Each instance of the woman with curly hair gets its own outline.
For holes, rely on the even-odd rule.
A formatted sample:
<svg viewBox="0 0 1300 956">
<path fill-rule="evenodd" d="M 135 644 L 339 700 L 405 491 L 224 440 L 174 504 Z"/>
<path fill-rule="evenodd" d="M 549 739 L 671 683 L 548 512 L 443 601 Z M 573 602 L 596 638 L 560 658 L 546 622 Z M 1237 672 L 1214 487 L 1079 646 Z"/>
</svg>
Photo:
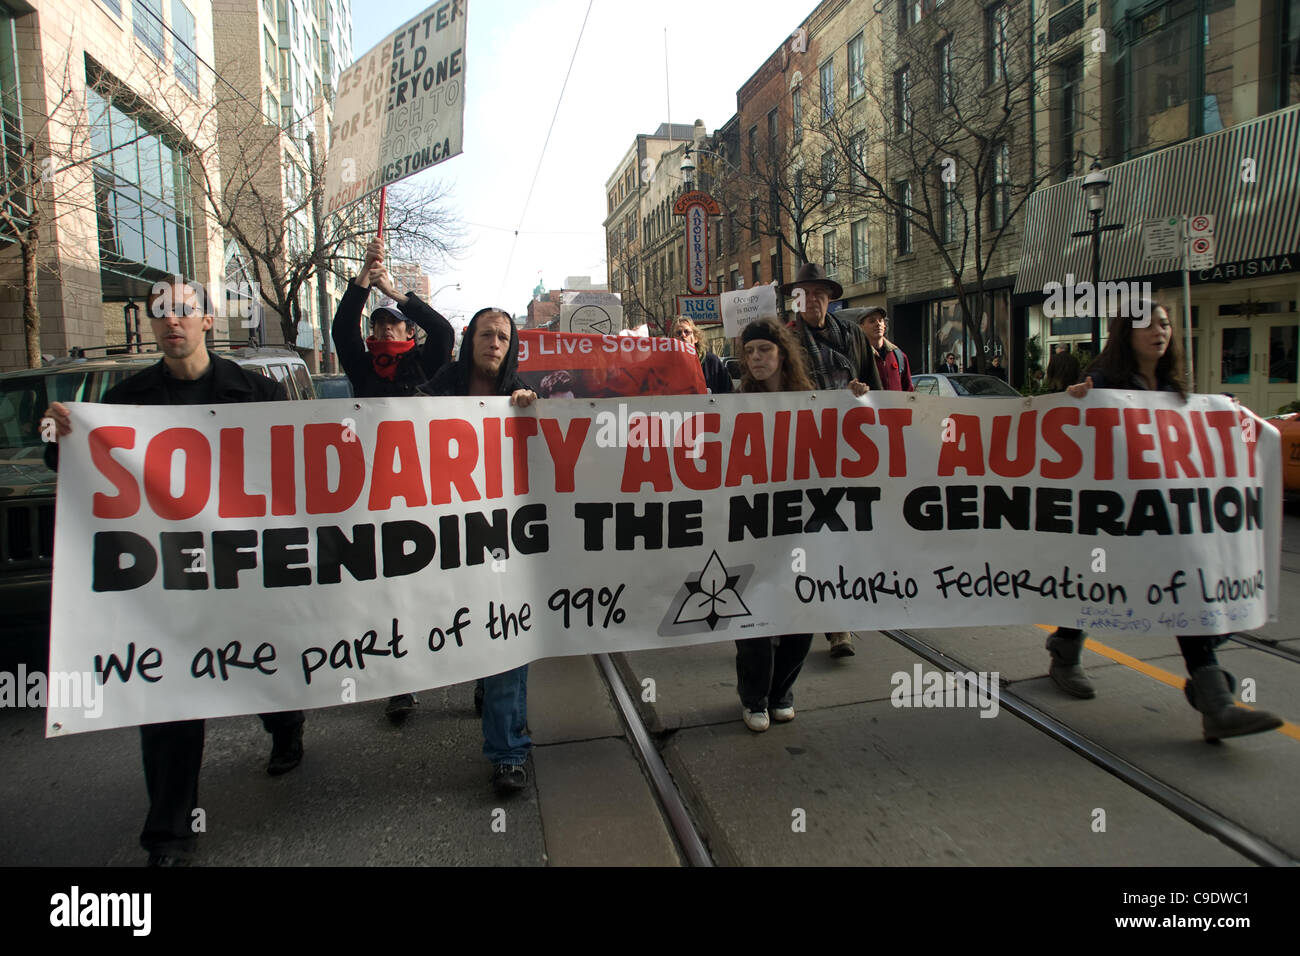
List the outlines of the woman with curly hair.
<svg viewBox="0 0 1300 956">
<path fill-rule="evenodd" d="M 794 719 L 793 687 L 809 651 L 812 633 L 737 640 L 737 688 L 742 704 L 742 718 L 747 728 L 755 732 L 767 731 L 771 722 L 787 722 Z M 791 332 L 774 320 L 764 318 L 747 325 L 741 335 L 743 372 L 739 390 L 744 393 L 811 390 L 815 389 L 804 365 L 803 350 Z"/>
</svg>

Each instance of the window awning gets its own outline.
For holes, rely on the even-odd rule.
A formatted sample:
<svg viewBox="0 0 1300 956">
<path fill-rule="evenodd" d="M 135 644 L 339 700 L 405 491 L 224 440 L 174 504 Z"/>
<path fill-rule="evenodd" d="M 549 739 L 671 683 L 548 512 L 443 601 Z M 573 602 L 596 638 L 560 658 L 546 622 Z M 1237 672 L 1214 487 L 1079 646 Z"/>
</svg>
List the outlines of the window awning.
<svg viewBox="0 0 1300 956">
<path fill-rule="evenodd" d="M 1101 224 L 1123 223 L 1125 228 L 1102 234 L 1100 279 L 1104 281 L 1139 280 L 1176 272 L 1182 267 L 1178 258 L 1146 260 L 1142 240 L 1142 221 L 1185 215 L 1214 215 L 1215 264 L 1243 263 L 1293 255 L 1291 269 L 1300 268 L 1300 131 L 1299 105 L 1105 169 L 1111 181 Z M 1045 283 L 1064 283 L 1068 273 L 1080 281 L 1091 278 L 1091 237 L 1071 237 L 1090 225 L 1080 177 L 1035 192 L 1026 202 L 1021 260 L 1015 286 L 1016 296 L 1041 297 Z"/>
</svg>

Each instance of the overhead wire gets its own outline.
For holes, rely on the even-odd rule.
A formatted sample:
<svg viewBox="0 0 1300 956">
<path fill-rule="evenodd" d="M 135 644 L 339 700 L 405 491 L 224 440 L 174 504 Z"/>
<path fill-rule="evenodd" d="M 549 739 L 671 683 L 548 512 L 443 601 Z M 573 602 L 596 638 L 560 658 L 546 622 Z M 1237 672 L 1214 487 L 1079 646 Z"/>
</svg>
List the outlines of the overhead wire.
<svg viewBox="0 0 1300 956">
<path fill-rule="evenodd" d="M 519 236 L 544 160 L 549 142 L 554 129 L 581 42 L 594 0 L 590 0 L 581 26 L 548 131 L 544 140 L 537 164 L 511 244 L 511 248 L 501 283 L 502 292 L 508 278 Z"/>
</svg>

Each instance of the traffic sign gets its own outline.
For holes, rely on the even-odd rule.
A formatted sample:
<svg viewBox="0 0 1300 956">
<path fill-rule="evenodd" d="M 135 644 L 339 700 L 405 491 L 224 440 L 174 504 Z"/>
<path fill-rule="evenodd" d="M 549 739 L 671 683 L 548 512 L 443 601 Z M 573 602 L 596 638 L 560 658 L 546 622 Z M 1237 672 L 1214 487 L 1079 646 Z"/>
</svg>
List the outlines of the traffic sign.
<svg viewBox="0 0 1300 956">
<path fill-rule="evenodd" d="M 1188 217 L 1187 224 L 1187 233 L 1189 237 L 1205 236 L 1209 236 L 1213 235 L 1213 230 L 1215 217 L 1212 215 L 1197 215 Z"/>
<path fill-rule="evenodd" d="M 1214 253 L 1215 249 L 1213 236 L 1206 235 L 1190 238 L 1189 247 L 1188 270 L 1200 270 L 1214 268 Z"/>
<path fill-rule="evenodd" d="M 1154 260 L 1176 258 L 1180 257 L 1181 221 L 1178 216 L 1144 221 L 1142 231 L 1145 260 Z"/>
</svg>

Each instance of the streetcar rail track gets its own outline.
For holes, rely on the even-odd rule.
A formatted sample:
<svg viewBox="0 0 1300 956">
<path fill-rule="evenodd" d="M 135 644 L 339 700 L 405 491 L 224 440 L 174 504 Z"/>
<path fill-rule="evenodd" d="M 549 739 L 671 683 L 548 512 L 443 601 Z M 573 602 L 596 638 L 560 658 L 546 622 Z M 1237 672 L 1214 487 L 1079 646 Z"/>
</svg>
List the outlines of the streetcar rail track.
<svg viewBox="0 0 1300 956">
<path fill-rule="evenodd" d="M 1272 642 L 1248 635 L 1234 633 L 1227 636 L 1232 640 L 1245 646 L 1271 654 L 1296 663 L 1300 663 L 1300 653 L 1290 648 L 1279 646 Z"/>
<path fill-rule="evenodd" d="M 1300 866 L 1300 861 L 1272 843 L 1137 766 L 1097 741 L 1059 721 L 1005 688 L 999 687 L 997 691 L 1000 705 L 1035 728 L 1066 746 L 1254 862 L 1268 866 Z M 951 673 L 975 673 L 973 669 L 905 630 L 891 629 L 880 632 L 931 664 Z"/>
<path fill-rule="evenodd" d="M 696 867 L 713 867 L 714 863 L 707 847 L 692 819 L 681 795 L 610 656 L 602 653 L 593 655 L 598 669 L 611 692 L 635 754 L 648 776 L 653 793 L 665 816 L 679 847 L 689 866 Z"/>
</svg>

